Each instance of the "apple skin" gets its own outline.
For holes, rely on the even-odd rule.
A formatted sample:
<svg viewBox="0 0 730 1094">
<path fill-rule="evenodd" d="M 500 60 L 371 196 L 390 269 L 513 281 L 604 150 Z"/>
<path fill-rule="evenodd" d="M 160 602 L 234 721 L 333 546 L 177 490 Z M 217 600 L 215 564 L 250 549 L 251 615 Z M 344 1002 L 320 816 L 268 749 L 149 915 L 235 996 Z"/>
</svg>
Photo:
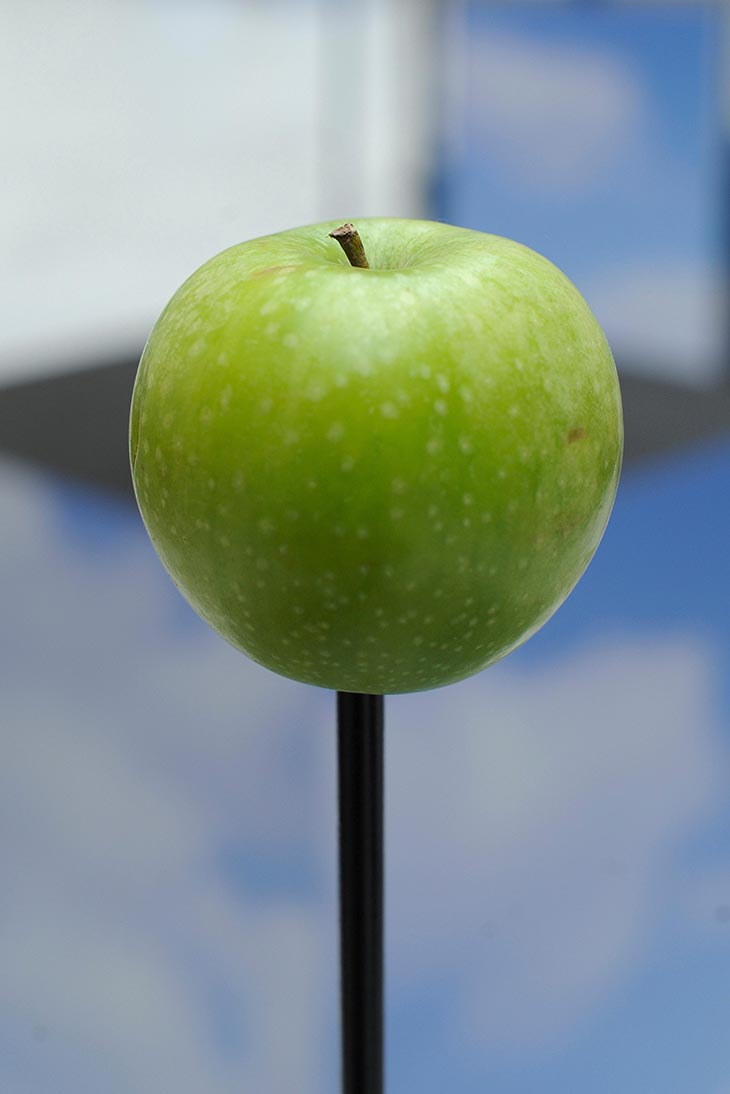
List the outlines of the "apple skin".
<svg viewBox="0 0 730 1094">
<path fill-rule="evenodd" d="M 134 390 L 130 434 L 131 462 L 137 500 L 152 542 L 176 585 L 199 614 L 224 638 L 270 670 L 321 687 L 361 693 L 411 692 L 446 685 L 477 672 L 519 646 L 549 618 L 580 578 L 599 543 L 613 503 L 622 459 L 623 429 L 618 377 L 605 335 L 577 289 L 552 263 L 524 246 L 500 237 L 435 222 L 379 218 L 356 221 L 372 268 L 353 268 L 329 232 L 342 222 L 331 221 L 240 243 L 209 260 L 182 285 L 159 318 L 144 349 Z"/>
</svg>

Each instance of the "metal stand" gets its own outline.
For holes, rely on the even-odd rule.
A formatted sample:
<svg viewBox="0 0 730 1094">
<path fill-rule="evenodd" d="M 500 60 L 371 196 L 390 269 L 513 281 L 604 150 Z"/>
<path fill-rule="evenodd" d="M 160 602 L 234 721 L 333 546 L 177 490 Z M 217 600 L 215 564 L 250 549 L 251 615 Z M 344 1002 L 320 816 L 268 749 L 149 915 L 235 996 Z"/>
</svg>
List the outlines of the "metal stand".
<svg viewBox="0 0 730 1094">
<path fill-rule="evenodd" d="M 384 696 L 341 693 L 337 695 L 338 718 L 338 779 L 342 1032 L 343 1094 L 383 1094 L 383 839 L 384 791 L 383 738 Z"/>
</svg>

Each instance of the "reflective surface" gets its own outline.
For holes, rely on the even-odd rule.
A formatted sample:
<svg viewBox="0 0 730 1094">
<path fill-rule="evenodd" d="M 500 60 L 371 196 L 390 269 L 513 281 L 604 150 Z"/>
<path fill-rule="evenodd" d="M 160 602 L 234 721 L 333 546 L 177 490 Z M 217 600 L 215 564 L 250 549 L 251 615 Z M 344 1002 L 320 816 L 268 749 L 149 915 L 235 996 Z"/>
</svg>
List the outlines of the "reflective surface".
<svg viewBox="0 0 730 1094">
<path fill-rule="evenodd" d="M 730 790 L 727 563 L 730 444 L 705 447 L 625 474 L 606 538 L 577 591 L 541 633 L 506 662 L 461 685 L 386 701 L 386 873 L 388 1067 L 390 1091 L 526 1094 L 544 1092 L 727 1094 L 730 1078 L 726 1040 L 730 962 Z M 334 696 L 274 676 L 241 657 L 195 618 L 162 572 L 134 509 L 9 463 L 0 464 L 2 762 L 0 766 L 0 1088 L 13 1094 L 176 1093 L 336 1094 L 338 1080 Z"/>
</svg>

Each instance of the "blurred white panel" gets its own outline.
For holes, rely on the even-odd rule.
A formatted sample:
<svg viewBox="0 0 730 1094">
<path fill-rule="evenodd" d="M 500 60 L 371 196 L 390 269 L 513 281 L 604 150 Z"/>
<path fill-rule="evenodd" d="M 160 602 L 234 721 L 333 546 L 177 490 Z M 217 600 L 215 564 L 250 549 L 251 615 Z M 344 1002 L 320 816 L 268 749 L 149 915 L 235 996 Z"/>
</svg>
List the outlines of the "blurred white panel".
<svg viewBox="0 0 730 1094">
<path fill-rule="evenodd" d="M 38 0 L 21 5 L 1 0 L 0 89 L 6 108 L 0 121 L 5 167 L 0 181 L 0 267 L 5 308 L 0 329 L 0 382 L 89 363 L 138 348 L 165 301 L 188 274 L 214 253 L 241 240 L 318 219 L 346 214 L 420 212 L 417 180 L 419 126 L 410 119 L 420 96 L 401 91 L 419 77 L 415 49 L 406 56 L 391 41 L 407 33 L 420 9 L 408 0 L 389 13 L 383 3 L 356 5 L 347 13 L 346 86 L 336 84 L 344 62 L 328 49 L 327 14 L 340 21 L 347 6 L 310 2 L 234 3 L 229 0 L 66 0 Z M 350 122 L 363 139 L 349 147 L 327 138 L 327 122 L 336 119 L 334 100 L 358 106 Z M 377 69 L 353 100 L 352 79 L 364 81 L 374 54 Z M 399 146 L 395 133 L 409 135 Z"/>
</svg>

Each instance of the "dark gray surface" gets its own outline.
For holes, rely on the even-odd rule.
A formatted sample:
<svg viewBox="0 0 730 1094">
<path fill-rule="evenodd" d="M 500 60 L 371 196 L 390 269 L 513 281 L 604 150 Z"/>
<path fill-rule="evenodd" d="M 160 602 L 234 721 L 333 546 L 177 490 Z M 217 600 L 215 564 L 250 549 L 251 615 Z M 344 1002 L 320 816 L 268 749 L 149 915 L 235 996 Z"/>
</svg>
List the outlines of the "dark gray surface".
<svg viewBox="0 0 730 1094">
<path fill-rule="evenodd" d="M 0 392 L 0 451 L 76 479 L 96 484 L 119 494 L 132 496 L 127 447 L 129 408 L 137 361 L 131 358 L 6 388 Z M 704 391 L 637 377 L 625 369 L 621 379 L 626 429 L 626 460 L 627 464 L 716 435 L 730 432 L 730 389 Z"/>
</svg>

